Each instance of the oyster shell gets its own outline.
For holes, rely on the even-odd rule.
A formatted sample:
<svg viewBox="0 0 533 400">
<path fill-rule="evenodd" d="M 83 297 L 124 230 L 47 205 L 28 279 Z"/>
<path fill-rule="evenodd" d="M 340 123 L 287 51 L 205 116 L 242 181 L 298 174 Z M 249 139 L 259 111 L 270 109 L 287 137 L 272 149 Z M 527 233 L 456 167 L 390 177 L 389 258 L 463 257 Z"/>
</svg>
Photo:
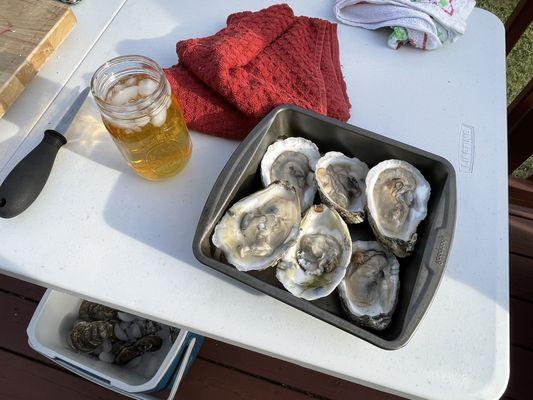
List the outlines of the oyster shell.
<svg viewBox="0 0 533 400">
<path fill-rule="evenodd" d="M 84 320 L 88 321 L 97 320 L 113 320 L 117 319 L 117 310 L 111 308 L 100 304 L 84 300 L 81 304 L 79 310 L 79 317 Z"/>
<path fill-rule="evenodd" d="M 320 156 L 318 148 L 314 143 L 306 139 L 299 137 L 291 137 L 286 139 L 277 141 L 270 145 L 264 155 L 261 162 L 261 175 L 262 181 L 265 187 L 274 181 L 285 180 L 295 187 L 300 199 L 302 212 L 306 210 L 313 202 L 316 192 L 316 184 L 314 178 L 315 165 Z"/>
<path fill-rule="evenodd" d="M 149 335 L 153 335 L 158 334 L 156 333 L 160 331 L 164 328 L 160 324 L 151 320 L 145 319 L 138 319 L 137 322 L 140 325 L 142 334 L 144 336 Z"/>
<path fill-rule="evenodd" d="M 158 350 L 161 348 L 163 341 L 159 336 L 145 336 L 132 343 L 123 343 L 117 346 L 113 349 L 116 353 L 114 361 L 116 365 L 122 365 L 126 364 L 135 358 L 147 352 L 153 352 Z"/>
<path fill-rule="evenodd" d="M 337 286 L 344 276 L 351 256 L 351 240 L 349 231 L 346 224 L 335 210 L 325 205 L 312 205 L 303 218 L 297 240 L 287 251 L 277 265 L 276 276 L 286 289 L 294 295 L 307 300 L 314 300 L 329 295 Z"/>
<path fill-rule="evenodd" d="M 366 196 L 365 191 L 366 187 L 365 180 L 367 174 L 369 170 L 367 164 L 356 158 L 350 158 L 339 152 L 328 152 L 318 160 L 316 167 L 316 179 L 320 196 L 323 202 L 336 210 L 346 222 L 352 224 L 363 222 L 364 218 L 364 208 L 366 204 Z"/>
<path fill-rule="evenodd" d="M 235 203 L 225 214 L 215 228 L 212 238 L 213 244 L 223 252 L 228 262 L 241 271 L 262 270 L 276 263 L 297 237 L 301 218 L 301 212 L 298 197 L 295 188 L 285 181 L 271 183 L 267 188 L 250 195 Z"/>
<path fill-rule="evenodd" d="M 135 358 L 145 353 L 139 349 L 132 343 L 128 343 L 120 342 L 112 349 L 115 353 L 114 359 L 114 363 L 118 365 L 122 365 L 126 364 Z"/>
<path fill-rule="evenodd" d="M 151 336 L 145 336 L 139 339 L 135 342 L 135 346 L 136 346 L 141 350 L 144 352 L 151 352 L 159 350 L 161 348 L 163 340 L 159 336 L 153 335 L 149 335 Z"/>
<path fill-rule="evenodd" d="M 337 288 L 344 310 L 356 323 L 378 330 L 384 330 L 389 324 L 396 305 L 399 291 L 399 263 L 392 253 L 384 249 L 377 241 L 355 241 L 352 245 L 352 257 L 345 276 Z"/>
<path fill-rule="evenodd" d="M 419 170 L 407 162 L 399 160 L 386 160 L 371 168 L 366 177 L 367 213 L 369 222 L 379 242 L 389 249 L 398 257 L 406 257 L 413 251 L 417 237 L 416 231 L 419 224 L 427 215 L 427 205 L 430 194 L 430 186 Z"/>
<path fill-rule="evenodd" d="M 97 347 L 101 345 L 107 340 L 115 341 L 117 340 L 114 334 L 114 328 L 115 322 L 111 321 L 78 321 L 74 326 L 69 338 L 70 338 L 70 343 L 74 349 L 87 353 L 93 352 Z"/>
</svg>

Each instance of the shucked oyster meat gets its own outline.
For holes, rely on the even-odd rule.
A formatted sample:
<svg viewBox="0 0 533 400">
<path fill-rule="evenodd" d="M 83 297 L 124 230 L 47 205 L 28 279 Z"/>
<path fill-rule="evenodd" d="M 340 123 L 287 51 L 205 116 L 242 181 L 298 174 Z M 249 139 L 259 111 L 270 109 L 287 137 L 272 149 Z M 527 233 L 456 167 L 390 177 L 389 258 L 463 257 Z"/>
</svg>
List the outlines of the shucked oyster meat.
<svg viewBox="0 0 533 400">
<path fill-rule="evenodd" d="M 286 139 L 277 141 L 270 145 L 264 155 L 261 162 L 261 176 L 263 184 L 267 187 L 272 181 L 284 180 L 295 187 L 301 203 L 301 210 L 305 211 L 312 203 L 316 193 L 316 184 L 314 180 L 315 165 L 320 156 L 318 148 L 314 143 L 306 139 L 299 137 L 291 137 Z"/>
<path fill-rule="evenodd" d="M 385 329 L 389 324 L 396 305 L 399 291 L 399 264 L 393 254 L 386 250 L 377 242 L 355 241 L 352 246 L 352 257 L 344 278 L 337 288 L 343 307 L 349 316 L 357 323 L 378 330 Z"/>
<path fill-rule="evenodd" d="M 296 189 L 285 181 L 271 183 L 267 188 L 250 195 L 235 203 L 225 214 L 215 228 L 212 238 L 213 244 L 223 252 L 228 262 L 241 271 L 262 270 L 276 263 L 282 255 L 297 237 L 301 218 L 301 211 Z"/>
<path fill-rule="evenodd" d="M 376 165 L 369 171 L 366 180 L 366 187 L 368 218 L 371 226 L 378 240 L 398 257 L 406 257 L 413 251 L 417 237 L 416 231 L 419 224 L 427 216 L 427 205 L 430 194 L 430 188 L 429 184 L 419 170 L 407 162 L 399 160 L 387 160 Z"/>
<path fill-rule="evenodd" d="M 364 221 L 364 207 L 366 204 L 365 183 L 365 179 L 368 172 L 368 166 L 363 162 L 356 158 L 350 158 L 339 152 L 328 152 L 318 160 L 316 167 L 316 179 L 320 196 L 323 202 L 335 209 L 347 223 L 354 224 Z"/>
<path fill-rule="evenodd" d="M 277 265 L 276 276 L 286 289 L 294 295 L 307 300 L 314 300 L 329 295 L 336 287 L 342 279 L 344 275 L 351 256 L 351 240 L 347 225 L 335 210 L 323 205 L 312 205 L 303 218 L 297 240 L 287 251 Z"/>
</svg>

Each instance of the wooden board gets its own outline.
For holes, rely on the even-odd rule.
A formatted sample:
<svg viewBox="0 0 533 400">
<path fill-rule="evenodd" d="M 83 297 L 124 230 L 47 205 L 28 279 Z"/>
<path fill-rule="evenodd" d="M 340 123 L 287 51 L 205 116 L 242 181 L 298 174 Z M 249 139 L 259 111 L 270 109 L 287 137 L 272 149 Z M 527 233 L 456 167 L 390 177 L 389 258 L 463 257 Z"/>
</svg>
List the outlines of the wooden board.
<svg viewBox="0 0 533 400">
<path fill-rule="evenodd" d="M 0 118 L 24 89 L 54 51 L 68 35 L 76 23 L 76 19 L 69 6 L 52 0 L 1 0 L 0 5 Z"/>
</svg>

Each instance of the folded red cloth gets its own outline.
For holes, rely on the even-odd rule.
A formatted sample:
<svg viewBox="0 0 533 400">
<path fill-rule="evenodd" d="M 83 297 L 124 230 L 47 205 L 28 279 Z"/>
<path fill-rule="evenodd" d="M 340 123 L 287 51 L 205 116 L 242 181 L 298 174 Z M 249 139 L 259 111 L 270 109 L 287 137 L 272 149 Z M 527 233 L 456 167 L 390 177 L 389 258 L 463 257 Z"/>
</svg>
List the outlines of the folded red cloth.
<svg viewBox="0 0 533 400">
<path fill-rule="evenodd" d="M 227 20 L 227 27 L 209 37 L 178 42 L 176 47 L 180 63 L 165 70 L 173 91 L 181 103 L 186 121 L 190 128 L 202 132 L 241 140 L 259 120 L 278 105 L 289 103 L 345 121 L 349 118 L 350 105 L 340 67 L 336 25 L 321 19 L 295 16 L 287 4 L 273 6 L 257 12 L 242 12 L 230 15 Z"/>
</svg>

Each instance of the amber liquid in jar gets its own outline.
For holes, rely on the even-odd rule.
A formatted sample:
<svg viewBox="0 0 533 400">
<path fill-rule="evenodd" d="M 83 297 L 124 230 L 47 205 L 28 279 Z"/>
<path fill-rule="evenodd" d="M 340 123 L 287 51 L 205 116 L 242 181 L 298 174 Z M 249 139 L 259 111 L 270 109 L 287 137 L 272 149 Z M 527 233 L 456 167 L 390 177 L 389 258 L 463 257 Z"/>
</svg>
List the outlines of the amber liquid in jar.
<svg viewBox="0 0 533 400">
<path fill-rule="evenodd" d="M 162 180 L 173 176 L 182 170 L 187 163 L 191 155 L 192 146 L 179 103 L 173 94 L 171 94 L 168 108 L 163 108 L 156 113 L 133 121 L 129 123 L 119 123 L 103 119 L 105 125 L 132 168 L 140 175 L 151 180 Z M 133 78 L 137 83 L 149 78 L 138 76 Z M 138 94 L 131 102 L 136 101 L 143 96 Z M 125 85 L 125 82 L 118 81 L 117 85 Z M 132 78 L 128 78 L 128 82 L 132 83 Z M 134 86 L 126 86 L 126 89 Z M 114 92 L 114 86 L 110 92 Z"/>
<path fill-rule="evenodd" d="M 192 145 L 179 102 L 171 92 L 169 85 L 162 70 L 154 61 L 141 56 L 124 56 L 109 61 L 96 72 L 92 83 L 93 93 L 101 110 L 103 122 L 120 151 L 134 171 L 141 176 L 150 180 L 164 180 L 177 174 L 185 167 L 191 155 Z"/>
</svg>

